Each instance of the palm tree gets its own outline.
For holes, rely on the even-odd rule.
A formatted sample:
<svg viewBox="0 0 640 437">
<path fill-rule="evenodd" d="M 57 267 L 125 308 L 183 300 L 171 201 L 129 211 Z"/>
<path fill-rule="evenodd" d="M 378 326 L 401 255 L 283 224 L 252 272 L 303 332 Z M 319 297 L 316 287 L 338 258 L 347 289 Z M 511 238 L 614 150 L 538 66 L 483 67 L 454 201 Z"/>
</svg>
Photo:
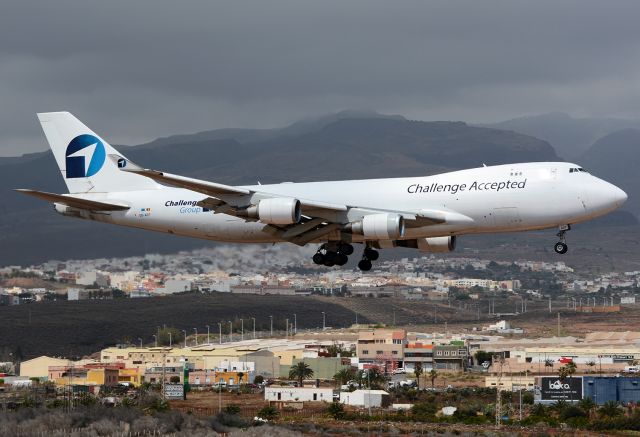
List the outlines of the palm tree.
<svg viewBox="0 0 640 437">
<path fill-rule="evenodd" d="M 416 377 L 417 390 L 419 391 L 420 389 L 420 378 L 423 373 L 422 363 L 418 363 L 420 362 L 416 363 L 414 369 L 414 373 Z"/>
<path fill-rule="evenodd" d="M 435 381 L 438 375 L 437 370 L 434 368 L 432 368 L 429 373 L 432 385 L 432 389 L 435 389 Z"/>
<path fill-rule="evenodd" d="M 599 408 L 598 413 L 603 417 L 611 417 L 609 418 L 620 416 L 623 412 L 615 401 L 608 401 L 603 405 Z"/>
<path fill-rule="evenodd" d="M 572 360 L 559 368 L 559 372 L 560 380 L 564 381 L 568 376 L 570 381 L 569 387 L 570 385 L 569 393 L 570 397 L 570 401 L 573 401 L 573 392 L 571 387 L 572 383 L 572 375 L 576 372 L 577 368 L 576 364 Z"/>
<path fill-rule="evenodd" d="M 550 367 L 552 372 L 554 365 L 554 361 L 550 359 L 546 359 L 545 362 L 545 368 Z"/>
<path fill-rule="evenodd" d="M 579 401 L 578 405 L 581 409 L 585 411 L 587 415 L 587 417 L 591 417 L 592 413 L 592 412 L 596 406 L 594 402 L 591 397 L 586 397 Z"/>
<path fill-rule="evenodd" d="M 242 385 L 242 381 L 244 376 L 245 376 L 244 372 L 237 372 L 238 380 L 239 385 Z"/>
<path fill-rule="evenodd" d="M 354 379 L 355 375 L 353 368 L 349 367 L 348 368 L 344 368 L 340 370 L 335 374 L 333 378 L 336 380 L 336 383 L 342 385 L 348 383 L 349 381 Z"/>
<path fill-rule="evenodd" d="M 596 364 L 596 362 L 592 360 L 586 363 L 586 365 L 590 368 L 589 373 L 593 373 L 593 368 Z"/>
<path fill-rule="evenodd" d="M 289 379 L 297 379 L 299 383 L 299 387 L 302 387 L 304 378 L 310 378 L 314 375 L 314 371 L 303 361 L 301 361 L 291 367 L 289 373 Z"/>
</svg>

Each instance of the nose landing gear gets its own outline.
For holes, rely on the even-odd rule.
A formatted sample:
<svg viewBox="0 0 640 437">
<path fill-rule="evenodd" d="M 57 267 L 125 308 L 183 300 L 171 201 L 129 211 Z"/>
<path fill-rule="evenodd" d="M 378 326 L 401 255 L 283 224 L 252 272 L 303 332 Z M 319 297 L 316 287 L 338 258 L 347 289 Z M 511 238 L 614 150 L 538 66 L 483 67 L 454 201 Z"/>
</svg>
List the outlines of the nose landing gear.
<svg viewBox="0 0 640 437">
<path fill-rule="evenodd" d="M 571 225 L 563 225 L 559 227 L 559 232 L 556 234 L 560 241 L 555 244 L 554 249 L 556 253 L 561 254 L 565 254 L 568 250 L 568 246 L 566 243 L 565 233 L 571 229 Z"/>
</svg>

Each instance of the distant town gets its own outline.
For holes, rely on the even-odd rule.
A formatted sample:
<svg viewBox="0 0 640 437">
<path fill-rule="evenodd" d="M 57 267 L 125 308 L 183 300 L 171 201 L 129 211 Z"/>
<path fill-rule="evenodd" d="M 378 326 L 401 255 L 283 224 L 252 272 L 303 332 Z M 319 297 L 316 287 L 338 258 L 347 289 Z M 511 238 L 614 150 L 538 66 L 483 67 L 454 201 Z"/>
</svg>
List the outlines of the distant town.
<svg viewBox="0 0 640 437">
<path fill-rule="evenodd" d="M 52 261 L 30 266 L 7 266 L 0 268 L 4 286 L 0 286 L 0 305 L 13 305 L 50 300 L 66 299 L 71 300 L 123 298 L 141 298 L 193 292 L 301 296 L 313 294 L 354 297 L 396 297 L 411 300 L 455 301 L 468 306 L 479 300 L 496 296 L 519 296 L 524 300 L 567 298 L 571 307 L 593 307 L 635 303 L 640 271 L 612 272 L 597 274 L 578 272 L 560 261 L 552 263 L 522 260 L 506 262 L 469 258 L 426 256 L 378 262 L 374 271 L 365 274 L 348 268 L 329 270 L 315 267 L 307 261 L 306 249 L 243 247 L 220 246 L 215 248 L 167 255 L 152 254 L 139 257 L 81 260 Z M 35 281 L 12 281 L 12 278 L 31 278 Z"/>
</svg>

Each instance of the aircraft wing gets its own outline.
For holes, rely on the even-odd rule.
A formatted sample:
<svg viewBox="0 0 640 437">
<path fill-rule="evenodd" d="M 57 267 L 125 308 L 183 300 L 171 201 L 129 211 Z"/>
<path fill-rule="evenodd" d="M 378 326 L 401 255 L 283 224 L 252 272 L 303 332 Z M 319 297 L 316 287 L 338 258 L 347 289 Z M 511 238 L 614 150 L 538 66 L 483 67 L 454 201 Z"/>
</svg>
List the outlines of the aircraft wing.
<svg viewBox="0 0 640 437">
<path fill-rule="evenodd" d="M 409 212 L 373 209 L 354 206 L 316 201 L 311 199 L 297 198 L 301 206 L 302 219 L 300 223 L 289 225 L 278 225 L 266 224 L 265 230 L 282 239 L 300 245 L 304 245 L 329 233 L 340 229 L 349 222 L 356 221 L 369 214 L 392 213 L 402 215 L 408 228 L 412 228 L 454 222 L 473 222 L 471 218 L 453 211 L 437 210 L 425 210 Z M 202 207 L 217 212 L 241 217 L 240 211 L 261 200 L 281 196 L 262 191 L 256 191 L 172 174 L 160 171 L 143 168 L 117 155 L 109 155 L 116 162 L 121 170 L 146 176 L 164 185 L 188 189 L 208 196 L 197 204 Z"/>
<path fill-rule="evenodd" d="M 70 195 L 65 195 L 26 189 L 16 189 L 15 191 L 51 202 L 60 204 L 79 209 L 93 211 L 122 211 L 130 209 L 128 205 L 116 203 L 109 203 L 100 201 L 90 200 Z"/>
</svg>

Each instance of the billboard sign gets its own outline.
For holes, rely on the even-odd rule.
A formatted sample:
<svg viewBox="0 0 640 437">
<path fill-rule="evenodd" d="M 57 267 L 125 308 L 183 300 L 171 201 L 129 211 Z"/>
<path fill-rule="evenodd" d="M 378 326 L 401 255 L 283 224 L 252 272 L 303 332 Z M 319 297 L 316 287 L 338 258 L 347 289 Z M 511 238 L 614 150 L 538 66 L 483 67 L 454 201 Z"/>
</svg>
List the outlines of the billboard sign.
<svg viewBox="0 0 640 437">
<path fill-rule="evenodd" d="M 166 384 L 165 387 L 165 398 L 168 399 L 184 399 L 184 386 L 181 384 Z"/>
<path fill-rule="evenodd" d="M 541 377 L 540 394 L 540 401 L 550 401 L 554 402 L 559 400 L 572 401 L 576 401 L 581 400 L 583 395 L 582 388 L 582 377 L 573 377 L 562 380 L 558 377 Z"/>
</svg>

